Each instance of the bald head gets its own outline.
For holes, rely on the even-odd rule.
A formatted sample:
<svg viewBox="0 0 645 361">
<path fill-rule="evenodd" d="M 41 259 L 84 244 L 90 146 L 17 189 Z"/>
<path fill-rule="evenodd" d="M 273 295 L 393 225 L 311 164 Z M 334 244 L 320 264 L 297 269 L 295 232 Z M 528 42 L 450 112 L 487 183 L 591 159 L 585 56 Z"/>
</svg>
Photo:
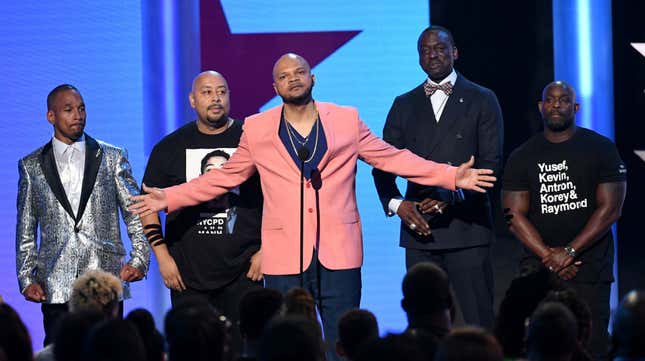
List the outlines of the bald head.
<svg viewBox="0 0 645 361">
<path fill-rule="evenodd" d="M 576 103 L 576 92 L 574 88 L 568 83 L 564 81 L 558 80 L 559 81 L 554 81 L 546 85 L 542 93 L 542 100 L 544 100 L 546 95 L 548 94 L 550 89 L 558 88 L 562 90 L 563 91 L 568 93 L 572 103 Z"/>
<path fill-rule="evenodd" d="M 563 81 L 555 81 L 548 84 L 544 89 L 542 93 L 542 99 L 538 103 L 538 109 L 540 110 L 545 126 L 545 131 L 553 133 L 558 133 L 569 134 L 564 132 L 570 132 L 575 129 L 575 116 L 580 107 L 576 102 L 576 93 L 572 86 Z"/>
<path fill-rule="evenodd" d="M 198 89 L 200 84 L 206 79 L 213 78 L 217 79 L 220 82 L 224 83 L 228 89 L 228 85 L 226 79 L 219 73 L 215 71 L 211 70 L 207 70 L 198 74 L 193 80 L 192 85 L 192 90 L 190 91 L 195 92 L 197 88 Z"/>
<path fill-rule="evenodd" d="M 297 67 L 302 67 L 309 71 L 310 73 L 311 69 L 309 64 L 302 56 L 292 53 L 288 53 L 281 56 L 275 63 L 273 69 L 273 76 L 274 82 L 277 78 L 277 73 L 285 68 L 296 66 Z"/>
<path fill-rule="evenodd" d="M 279 58 L 276 62 L 273 69 L 274 89 L 278 95 L 282 98 L 285 104 L 302 105 L 309 104 L 312 100 L 312 90 L 315 82 L 315 78 L 311 71 L 309 63 L 302 57 L 296 54 L 288 53 Z"/>
<path fill-rule="evenodd" d="M 201 132 L 209 134 L 218 134 L 226 129 L 229 122 L 230 101 L 228 85 L 225 78 L 219 73 L 215 71 L 209 70 L 201 73 L 196 76 L 193 81 L 191 93 L 189 95 L 189 100 L 191 107 L 195 110 L 197 117 L 197 124 Z"/>
</svg>

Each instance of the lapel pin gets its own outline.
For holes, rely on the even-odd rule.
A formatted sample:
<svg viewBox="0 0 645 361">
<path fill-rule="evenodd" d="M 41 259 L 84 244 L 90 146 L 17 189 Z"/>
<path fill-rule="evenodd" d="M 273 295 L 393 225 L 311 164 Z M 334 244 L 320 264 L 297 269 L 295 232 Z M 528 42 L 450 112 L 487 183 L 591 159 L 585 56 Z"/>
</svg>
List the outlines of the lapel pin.
<svg viewBox="0 0 645 361">
<path fill-rule="evenodd" d="M 464 99 L 463 98 L 459 98 L 459 103 L 463 103 L 464 101 Z"/>
</svg>

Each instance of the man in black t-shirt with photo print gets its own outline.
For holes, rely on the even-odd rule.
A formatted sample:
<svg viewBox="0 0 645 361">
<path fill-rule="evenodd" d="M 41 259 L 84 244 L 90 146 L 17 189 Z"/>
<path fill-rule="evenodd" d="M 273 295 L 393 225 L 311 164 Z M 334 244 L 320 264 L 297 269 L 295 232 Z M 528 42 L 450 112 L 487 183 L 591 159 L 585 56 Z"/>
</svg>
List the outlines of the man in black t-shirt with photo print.
<svg viewBox="0 0 645 361">
<path fill-rule="evenodd" d="M 611 227 L 620 216 L 626 192 L 626 169 L 613 142 L 591 130 L 575 126 L 575 116 L 580 106 L 576 102 L 575 90 L 566 82 L 556 81 L 546 86 L 538 105 L 544 124 L 544 132 L 534 136 L 515 150 L 510 156 L 506 165 L 503 183 L 503 205 L 507 222 L 511 231 L 523 244 L 524 250 L 520 266 L 523 273 L 534 272 L 545 267 L 588 302 L 592 315 L 592 333 L 589 348 L 595 361 L 607 358 L 610 285 L 613 280 L 613 239 Z"/>
<path fill-rule="evenodd" d="M 239 316 L 239 303 L 243 295 L 250 290 L 262 287 L 260 236 L 262 196 L 260 188 L 259 178 L 256 174 L 239 187 L 216 199 L 166 215 L 165 223 L 165 238 L 162 233 L 158 214 L 142 217 L 145 232 L 156 256 L 163 282 L 170 291 L 173 307 L 186 299 L 203 298 L 232 321 L 234 346 L 238 352 L 241 344 L 237 323 Z M 184 183 L 212 169 L 221 167 L 237 148 L 242 132 L 242 122 L 229 118 L 230 102 L 227 82 L 222 75 L 213 71 L 206 71 L 195 77 L 189 100 L 197 115 L 197 120 L 186 124 L 165 137 L 157 143 L 150 154 L 143 181 L 149 187 L 168 187 Z"/>
</svg>

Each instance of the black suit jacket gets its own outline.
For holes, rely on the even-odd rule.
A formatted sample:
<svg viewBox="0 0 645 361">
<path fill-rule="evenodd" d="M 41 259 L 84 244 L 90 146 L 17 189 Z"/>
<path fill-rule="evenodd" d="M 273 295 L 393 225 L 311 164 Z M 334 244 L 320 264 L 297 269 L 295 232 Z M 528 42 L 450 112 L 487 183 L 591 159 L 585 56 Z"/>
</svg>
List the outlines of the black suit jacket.
<svg viewBox="0 0 645 361">
<path fill-rule="evenodd" d="M 424 92 L 423 83 L 410 91 L 396 98 L 388 114 L 382 138 L 398 148 L 406 148 L 418 155 L 437 162 L 449 163 L 456 166 L 469 160 L 470 156 L 474 154 L 476 162 L 475 167 L 493 169 L 497 176 L 501 168 L 503 145 L 503 120 L 499 104 L 494 92 L 469 81 L 459 73 L 452 93 L 448 99 L 439 122 L 436 122 L 431 102 Z M 442 215 L 438 215 L 428 220 L 432 233 L 429 237 L 421 236 L 402 223 L 401 228 L 400 245 L 407 248 L 430 249 L 447 249 L 468 247 L 490 243 L 493 237 L 492 226 L 492 213 L 488 195 L 474 192 L 464 192 L 464 199 L 451 204 Z M 395 175 L 374 169 L 372 173 L 379 196 L 385 211 L 389 215 L 388 203 L 393 198 L 402 196 L 395 182 Z M 454 194 L 444 189 L 423 186 L 409 181 L 405 199 L 416 201 L 420 201 L 427 197 L 451 202 L 454 198 Z"/>
</svg>

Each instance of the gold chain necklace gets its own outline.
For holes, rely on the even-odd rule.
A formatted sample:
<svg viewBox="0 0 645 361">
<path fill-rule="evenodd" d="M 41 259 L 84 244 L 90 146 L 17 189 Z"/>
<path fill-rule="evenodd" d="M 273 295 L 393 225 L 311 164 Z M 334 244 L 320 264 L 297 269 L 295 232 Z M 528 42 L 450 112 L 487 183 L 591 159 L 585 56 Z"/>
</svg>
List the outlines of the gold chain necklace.
<svg viewBox="0 0 645 361">
<path fill-rule="evenodd" d="M 304 160 L 304 163 L 308 163 L 312 160 L 316 153 L 317 149 L 319 134 L 320 121 L 317 109 L 315 114 L 316 120 L 316 131 L 313 150 L 310 156 L 307 160 Z M 283 110 L 283 117 L 285 121 L 285 125 L 289 139 L 295 154 L 297 155 L 298 151 L 295 146 L 293 139 L 295 137 L 291 132 L 289 124 L 284 114 L 284 107 Z M 303 142 L 305 143 L 300 143 L 304 146 L 307 141 Z M 296 138 L 296 141 L 300 142 Z"/>
</svg>

